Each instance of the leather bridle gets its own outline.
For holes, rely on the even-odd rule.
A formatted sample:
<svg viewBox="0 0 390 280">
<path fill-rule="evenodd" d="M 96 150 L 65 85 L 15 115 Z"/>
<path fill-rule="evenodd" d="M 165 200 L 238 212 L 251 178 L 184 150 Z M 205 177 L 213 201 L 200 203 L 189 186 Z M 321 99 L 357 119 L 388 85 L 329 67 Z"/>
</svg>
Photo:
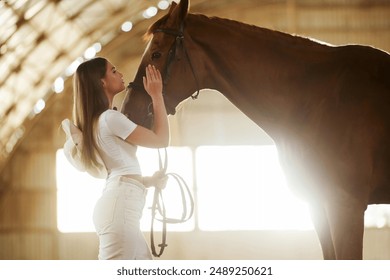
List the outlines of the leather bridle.
<svg viewBox="0 0 390 280">
<path fill-rule="evenodd" d="M 162 72 L 163 82 L 163 88 L 166 88 L 171 75 L 171 69 L 173 64 L 176 60 L 176 54 L 178 49 L 182 49 L 188 62 L 193 76 L 196 84 L 197 89 L 195 93 L 190 96 L 194 100 L 198 98 L 200 92 L 200 88 L 198 80 L 194 70 L 194 68 L 184 43 L 184 24 L 182 23 L 179 30 L 167 28 L 159 28 L 153 31 L 153 34 L 160 33 L 160 32 L 165 34 L 170 35 L 175 37 L 175 41 L 172 45 L 168 53 L 167 60 L 164 68 Z M 143 92 L 147 94 L 143 86 L 138 84 L 134 82 L 129 83 L 129 87 Z M 147 115 L 144 121 L 145 122 L 153 116 L 152 103 L 149 103 L 147 110 Z M 169 98 L 163 91 L 163 95 L 166 105 Z"/>
<path fill-rule="evenodd" d="M 168 28 L 159 28 L 153 31 L 153 34 L 159 33 L 161 32 L 168 35 L 175 36 L 175 42 L 170 49 L 168 53 L 167 62 L 164 70 L 162 74 L 163 76 L 163 81 L 164 87 L 166 86 L 170 77 L 172 64 L 175 60 L 176 54 L 177 49 L 181 48 L 183 51 L 189 64 L 192 73 L 196 83 L 197 89 L 196 93 L 190 96 L 193 99 L 197 99 L 200 91 L 199 83 L 197 78 L 190 58 L 186 48 L 184 44 L 184 22 L 180 26 L 179 30 L 172 29 Z"/>
</svg>

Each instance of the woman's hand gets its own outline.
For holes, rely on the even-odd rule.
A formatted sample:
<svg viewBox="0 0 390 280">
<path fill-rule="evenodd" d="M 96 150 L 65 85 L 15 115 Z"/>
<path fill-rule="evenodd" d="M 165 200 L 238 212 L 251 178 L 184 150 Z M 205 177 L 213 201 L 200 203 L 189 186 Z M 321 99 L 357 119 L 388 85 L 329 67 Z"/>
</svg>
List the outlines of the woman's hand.
<svg viewBox="0 0 390 280">
<path fill-rule="evenodd" d="M 167 183 L 168 177 L 166 174 L 160 171 L 158 171 L 154 173 L 152 177 L 153 184 L 156 188 L 163 189 L 165 188 Z"/>
<path fill-rule="evenodd" d="M 169 144 L 170 133 L 166 110 L 162 93 L 163 86 L 162 83 L 162 78 L 160 73 L 154 66 L 148 65 L 146 68 L 146 77 L 143 78 L 144 87 L 152 99 L 153 113 L 153 126 L 150 130 L 139 125 L 136 128 L 126 139 L 126 141 L 133 144 L 151 148 L 160 148 L 167 147 Z"/>
<path fill-rule="evenodd" d="M 168 177 L 165 173 L 161 171 L 158 171 L 154 173 L 153 176 L 149 177 L 144 177 L 144 183 L 145 187 L 149 187 L 153 186 L 160 189 L 164 189 L 165 188 L 167 183 Z"/>
<path fill-rule="evenodd" d="M 162 79 L 160 71 L 153 66 L 149 64 L 146 68 L 146 78 L 144 75 L 143 79 L 143 83 L 145 88 L 147 92 L 151 97 L 153 99 L 157 97 L 162 96 L 162 91 L 163 87 L 162 83 Z"/>
</svg>

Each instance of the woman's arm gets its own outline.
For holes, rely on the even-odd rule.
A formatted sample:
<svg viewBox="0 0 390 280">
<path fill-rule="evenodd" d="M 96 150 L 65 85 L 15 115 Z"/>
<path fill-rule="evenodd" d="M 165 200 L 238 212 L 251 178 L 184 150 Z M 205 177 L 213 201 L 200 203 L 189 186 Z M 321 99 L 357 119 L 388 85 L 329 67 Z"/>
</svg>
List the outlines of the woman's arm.
<svg viewBox="0 0 390 280">
<path fill-rule="evenodd" d="M 153 66 L 149 65 L 146 69 L 146 77 L 143 77 L 144 86 L 146 90 L 151 97 L 153 106 L 154 118 L 154 127 L 150 130 L 138 125 L 137 127 L 126 139 L 127 142 L 137 145 L 152 148 L 158 148 L 167 147 L 169 144 L 169 140 L 170 136 L 168 120 L 163 97 L 162 94 L 162 78 L 160 73 L 158 69 Z"/>
</svg>

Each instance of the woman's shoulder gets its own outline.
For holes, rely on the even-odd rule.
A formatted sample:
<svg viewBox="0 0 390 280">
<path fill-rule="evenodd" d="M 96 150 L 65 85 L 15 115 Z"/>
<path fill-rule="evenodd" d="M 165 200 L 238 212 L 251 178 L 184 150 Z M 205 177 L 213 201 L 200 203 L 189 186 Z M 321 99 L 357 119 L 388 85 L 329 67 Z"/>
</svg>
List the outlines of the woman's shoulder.
<svg viewBox="0 0 390 280">
<path fill-rule="evenodd" d="M 115 110 L 110 109 L 105 111 L 101 114 L 99 118 L 99 122 L 100 132 L 106 131 L 107 133 L 116 135 L 124 139 L 135 129 L 137 125 L 126 117 L 125 115 L 120 112 Z"/>
<path fill-rule="evenodd" d="M 108 109 L 102 113 L 99 118 L 100 120 L 104 120 L 106 121 L 113 118 L 121 118 L 125 116 L 120 112 L 116 110 L 110 109 Z"/>
<path fill-rule="evenodd" d="M 99 120 L 100 122 L 104 122 L 108 124 L 110 127 L 110 124 L 115 124 L 119 122 L 129 124 L 127 123 L 131 122 L 124 114 L 119 111 L 111 109 L 109 109 L 105 111 L 100 115 Z"/>
</svg>

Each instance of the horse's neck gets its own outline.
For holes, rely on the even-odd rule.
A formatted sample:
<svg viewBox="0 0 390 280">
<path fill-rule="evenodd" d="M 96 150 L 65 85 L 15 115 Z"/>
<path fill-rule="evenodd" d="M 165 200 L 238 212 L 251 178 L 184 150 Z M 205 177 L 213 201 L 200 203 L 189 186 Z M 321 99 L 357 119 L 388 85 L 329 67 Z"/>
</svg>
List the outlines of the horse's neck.
<svg viewBox="0 0 390 280">
<path fill-rule="evenodd" d="M 303 38 L 298 38 L 285 34 L 227 20 L 219 19 L 212 19 L 201 16 L 194 16 L 193 22 L 187 26 L 193 26 L 189 31 L 195 44 L 200 48 L 201 57 L 196 60 L 206 64 L 201 67 L 208 70 L 201 79 L 203 88 L 210 88 L 215 89 L 222 93 L 235 105 L 249 117 L 268 132 L 279 126 L 284 126 L 290 111 L 295 109 L 299 97 L 302 93 L 297 86 L 300 81 L 294 81 L 295 78 L 299 79 L 307 69 L 301 60 L 307 55 L 304 48 L 323 48 L 323 46 Z M 265 126 L 273 127 L 267 130 Z"/>
</svg>

